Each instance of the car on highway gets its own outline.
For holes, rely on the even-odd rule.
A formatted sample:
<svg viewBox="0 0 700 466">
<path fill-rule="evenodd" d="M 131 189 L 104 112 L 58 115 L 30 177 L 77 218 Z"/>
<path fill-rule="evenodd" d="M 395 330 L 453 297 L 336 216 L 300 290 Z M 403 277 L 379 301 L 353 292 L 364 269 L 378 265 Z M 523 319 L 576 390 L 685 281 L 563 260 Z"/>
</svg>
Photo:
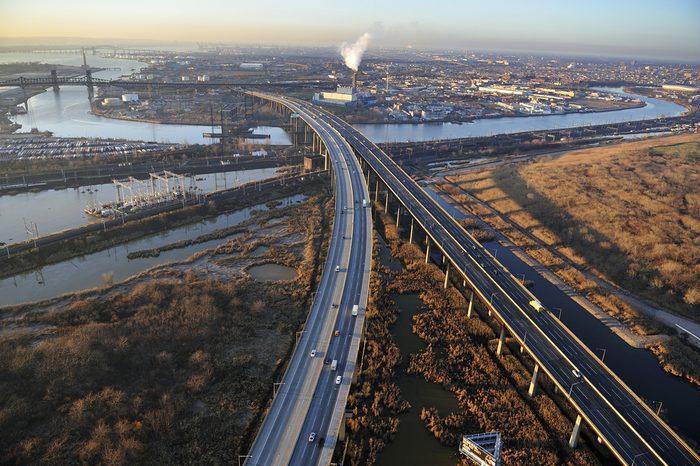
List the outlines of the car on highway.
<svg viewBox="0 0 700 466">
<path fill-rule="evenodd" d="M 315 440 L 315 436 L 316 436 L 315 432 L 312 432 L 309 436 L 308 440 L 309 442 L 313 442 Z"/>
<path fill-rule="evenodd" d="M 335 384 L 338 385 L 342 382 L 342 376 L 338 375 L 335 380 Z"/>
<path fill-rule="evenodd" d="M 320 448 L 322 448 L 325 443 L 325 437 L 320 437 L 317 446 Z"/>
<path fill-rule="evenodd" d="M 339 336 L 340 334 L 340 332 L 337 328 L 334 332 L 334 336 Z"/>
<path fill-rule="evenodd" d="M 580 372 L 576 369 L 574 369 L 573 368 L 572 373 L 576 378 L 581 378 L 582 376 Z"/>
<path fill-rule="evenodd" d="M 312 349 L 310 353 L 310 356 L 311 358 L 315 357 L 316 353 L 316 349 Z"/>
<path fill-rule="evenodd" d="M 335 272 L 339 272 L 340 271 L 340 267 L 338 264 L 335 268 Z"/>
<path fill-rule="evenodd" d="M 330 358 L 326 358 L 324 361 L 325 366 L 326 365 L 331 364 L 331 360 Z"/>
</svg>

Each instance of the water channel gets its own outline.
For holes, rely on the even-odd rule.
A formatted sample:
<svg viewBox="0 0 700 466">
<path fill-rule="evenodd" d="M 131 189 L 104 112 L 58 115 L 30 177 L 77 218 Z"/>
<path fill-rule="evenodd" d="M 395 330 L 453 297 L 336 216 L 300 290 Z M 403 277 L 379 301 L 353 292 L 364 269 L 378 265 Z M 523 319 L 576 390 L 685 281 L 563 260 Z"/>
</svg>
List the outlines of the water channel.
<svg viewBox="0 0 700 466">
<path fill-rule="evenodd" d="M 127 258 L 128 252 L 154 248 L 183 240 L 195 238 L 218 229 L 236 225 L 250 218 L 253 211 L 261 211 L 268 210 L 267 205 L 261 204 L 183 226 L 135 240 L 101 251 L 43 267 L 37 271 L 0 279 L 0 306 L 16 304 L 47 299 L 66 293 L 79 291 L 104 285 L 102 274 L 112 274 L 112 281 L 118 282 L 160 264 L 175 261 L 182 261 L 195 253 L 215 246 L 226 241 L 226 239 L 216 239 L 183 248 L 164 251 L 157 257 L 147 257 L 132 259 Z M 304 201 L 305 195 L 296 195 L 282 199 L 275 209 Z"/>
<path fill-rule="evenodd" d="M 410 464 L 420 464 L 438 466 L 450 466 L 455 464 L 456 450 L 442 445 L 428 430 L 420 417 L 421 408 L 435 407 L 441 417 L 460 410 L 455 396 L 437 384 L 426 381 L 422 376 L 406 373 L 410 355 L 417 353 L 425 348 L 425 342 L 412 332 L 412 318 L 423 304 L 416 293 L 402 295 L 394 293 L 389 297 L 395 301 L 400 312 L 390 331 L 400 351 L 402 360 L 397 369 L 395 381 L 401 392 L 401 396 L 411 404 L 410 410 L 399 415 L 399 429 L 393 441 L 387 445 L 378 456 L 376 466 L 396 466 Z M 380 258 L 382 265 L 389 267 L 393 272 L 403 269 L 403 265 L 392 257 L 385 242 L 380 238 Z"/>
<path fill-rule="evenodd" d="M 27 240 L 25 224 L 36 223 L 39 234 L 44 235 L 99 220 L 85 214 L 83 210 L 86 206 L 116 201 L 116 191 L 112 182 L 76 188 L 54 189 L 0 196 L 0 241 L 9 244 Z M 185 187 L 189 187 L 191 183 L 198 188 L 198 192 L 205 193 L 238 186 L 250 182 L 274 177 L 280 168 L 269 168 L 202 174 L 187 179 Z"/>
<path fill-rule="evenodd" d="M 483 244 L 514 276 L 531 280 L 535 283 L 530 289 L 548 309 L 561 309 L 561 320 L 592 352 L 601 356 L 605 349 L 604 363 L 614 372 L 637 394 L 656 410 L 662 402 L 662 416 L 670 426 L 696 441 L 700 442 L 700 390 L 684 379 L 672 375 L 664 371 L 656 358 L 649 350 L 632 348 L 615 334 L 606 326 L 575 302 L 564 292 L 544 278 L 507 248 L 495 241 Z M 445 208 L 448 213 L 458 220 L 465 218 L 464 214 L 452 206 L 434 191 L 424 185 L 426 192 Z"/>
</svg>

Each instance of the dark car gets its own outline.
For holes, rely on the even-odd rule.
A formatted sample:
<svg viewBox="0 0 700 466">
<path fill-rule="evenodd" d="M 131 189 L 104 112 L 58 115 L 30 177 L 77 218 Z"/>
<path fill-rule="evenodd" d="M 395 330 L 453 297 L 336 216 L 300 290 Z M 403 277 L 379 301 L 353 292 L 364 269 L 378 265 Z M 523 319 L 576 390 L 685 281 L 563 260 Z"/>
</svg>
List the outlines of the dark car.
<svg viewBox="0 0 700 466">
<path fill-rule="evenodd" d="M 325 437 L 320 437 L 318 442 L 317 445 L 320 448 L 322 448 L 325 443 Z"/>
<path fill-rule="evenodd" d="M 324 360 L 324 364 L 327 365 L 331 363 L 331 358 L 327 358 Z"/>
</svg>

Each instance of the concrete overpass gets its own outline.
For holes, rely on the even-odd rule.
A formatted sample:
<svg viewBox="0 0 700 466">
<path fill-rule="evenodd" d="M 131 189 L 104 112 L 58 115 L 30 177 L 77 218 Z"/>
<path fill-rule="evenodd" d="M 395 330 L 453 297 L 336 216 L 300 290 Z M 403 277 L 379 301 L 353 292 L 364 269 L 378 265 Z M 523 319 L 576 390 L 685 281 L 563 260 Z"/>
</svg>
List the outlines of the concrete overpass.
<svg viewBox="0 0 700 466">
<path fill-rule="evenodd" d="M 431 250 L 441 256 L 445 272 L 445 287 L 449 285 L 451 277 L 456 278 L 470 291 L 468 314 L 472 313 L 474 298 L 478 298 L 489 310 L 501 325 L 497 354 L 501 354 L 506 334 L 510 334 L 533 359 L 535 365 L 529 392 L 534 395 L 540 371 L 548 376 L 562 395 L 571 403 L 577 414 L 570 440 L 570 447 L 576 447 L 582 424 L 586 424 L 624 465 L 700 465 L 700 457 L 595 355 L 549 311 L 538 312 L 528 303 L 536 298 L 426 193 L 394 162 L 382 151 L 348 123 L 321 108 L 299 100 L 257 93 L 252 93 L 259 99 L 269 102 L 280 111 L 301 113 L 327 125 L 342 136 L 353 148 L 359 159 L 374 201 L 380 203 L 379 192 L 385 193 L 383 201 L 386 212 L 396 212 L 397 225 L 403 223 L 410 232 L 408 240 L 413 241 L 420 231 L 425 238 L 426 262 L 431 255 Z"/>
<path fill-rule="evenodd" d="M 325 157 L 327 168 L 331 168 L 335 186 L 335 219 L 329 250 L 320 284 L 302 334 L 288 367 L 261 428 L 244 462 L 248 465 L 329 465 L 344 418 L 344 413 L 351 382 L 355 373 L 367 302 L 372 244 L 370 210 L 362 205 L 369 195 L 358 161 L 348 143 L 324 121 L 315 118 L 306 107 L 291 103 L 283 106 L 283 97 L 274 101 L 278 110 L 294 113 L 296 118 L 301 118 L 311 130 L 310 139 L 314 149 Z M 358 311 L 355 317 L 353 309 L 357 304 Z"/>
</svg>

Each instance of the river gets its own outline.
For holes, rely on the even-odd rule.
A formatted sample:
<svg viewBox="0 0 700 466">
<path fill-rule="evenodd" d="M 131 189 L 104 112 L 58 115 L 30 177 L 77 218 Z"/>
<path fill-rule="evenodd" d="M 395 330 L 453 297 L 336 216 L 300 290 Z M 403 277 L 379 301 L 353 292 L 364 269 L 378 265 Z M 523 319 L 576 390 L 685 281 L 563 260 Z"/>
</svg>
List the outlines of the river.
<svg viewBox="0 0 700 466">
<path fill-rule="evenodd" d="M 598 88 L 600 90 L 640 99 L 646 103 L 645 107 L 606 112 L 580 113 L 517 117 L 507 117 L 487 119 L 478 119 L 469 123 L 379 124 L 355 124 L 354 126 L 375 143 L 400 142 L 410 142 L 487 136 L 539 130 L 546 130 L 604 124 L 678 116 L 687 110 L 683 107 L 672 102 L 624 92 L 621 88 Z"/>
<path fill-rule="evenodd" d="M 76 188 L 54 189 L 0 196 L 0 241 L 9 244 L 16 243 L 27 239 L 25 224 L 35 223 L 41 236 L 99 220 L 85 214 L 83 210 L 86 206 L 116 201 L 116 191 L 112 182 Z M 205 193 L 238 186 L 250 182 L 274 177 L 280 168 L 265 168 L 259 169 L 197 175 L 193 178 L 187 178 L 185 188 L 194 183 L 200 193 Z"/>
<path fill-rule="evenodd" d="M 63 86 L 57 94 L 51 91 L 31 97 L 28 101 L 28 113 L 15 116 L 15 122 L 22 124 L 22 133 L 36 127 L 40 130 L 48 130 L 58 137 L 91 137 L 124 139 L 172 143 L 207 144 L 213 141 L 203 137 L 203 133 L 213 131 L 210 125 L 170 125 L 111 119 L 92 114 L 86 88 L 79 86 Z M 88 55 L 87 59 L 90 66 L 110 69 L 92 74 L 95 78 L 114 79 L 141 69 L 147 64 L 131 60 L 104 58 L 97 55 Z M 78 66 L 82 65 L 82 55 L 0 53 L 0 63 L 35 62 Z M 291 140 L 281 127 L 254 127 L 253 134 L 269 134 L 271 138 L 264 143 L 282 145 L 291 145 Z M 214 131 L 220 131 L 220 127 L 214 126 Z M 256 140 L 257 145 L 262 141 Z"/>
</svg>

